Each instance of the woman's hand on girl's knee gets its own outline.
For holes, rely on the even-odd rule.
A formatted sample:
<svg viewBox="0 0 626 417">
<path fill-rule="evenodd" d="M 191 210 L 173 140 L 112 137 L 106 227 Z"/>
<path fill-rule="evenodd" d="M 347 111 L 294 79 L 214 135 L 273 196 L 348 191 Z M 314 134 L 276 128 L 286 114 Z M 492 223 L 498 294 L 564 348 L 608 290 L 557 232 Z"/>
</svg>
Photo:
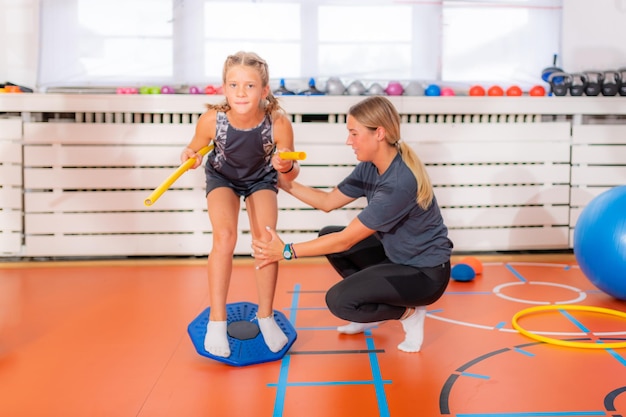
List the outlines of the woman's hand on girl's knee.
<svg viewBox="0 0 626 417">
<path fill-rule="evenodd" d="M 271 240 L 265 241 L 257 239 L 253 239 L 252 244 L 252 255 L 256 260 L 260 261 L 256 266 L 257 269 L 262 268 L 272 263 L 280 261 L 284 259 L 283 254 L 284 244 L 273 229 L 269 227 L 266 227 L 271 236 Z"/>
</svg>

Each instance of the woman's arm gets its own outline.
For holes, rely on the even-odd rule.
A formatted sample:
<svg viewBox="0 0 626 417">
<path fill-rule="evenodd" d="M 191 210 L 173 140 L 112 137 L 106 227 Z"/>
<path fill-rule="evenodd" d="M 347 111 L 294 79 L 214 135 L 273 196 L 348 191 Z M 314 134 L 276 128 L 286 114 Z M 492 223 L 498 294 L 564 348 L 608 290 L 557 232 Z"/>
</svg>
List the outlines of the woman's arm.
<svg viewBox="0 0 626 417">
<path fill-rule="evenodd" d="M 355 200 L 355 198 L 349 197 L 344 194 L 336 187 L 330 191 L 326 191 L 306 186 L 295 181 L 291 182 L 279 180 L 279 187 L 296 198 L 312 207 L 325 212 L 329 212 L 335 209 L 346 205 Z"/>
<path fill-rule="evenodd" d="M 376 232 L 364 226 L 358 218 L 354 218 L 347 227 L 338 232 L 327 234 L 306 242 L 296 243 L 291 244 L 291 248 L 296 258 L 317 256 L 346 251 L 357 243 Z M 261 268 L 272 263 L 285 259 L 283 255 L 285 248 L 285 244 L 272 228 L 267 227 L 272 239 L 268 242 L 253 239 L 252 246 L 253 251 L 252 256 L 261 261 L 258 265 L 257 269 Z"/>
</svg>

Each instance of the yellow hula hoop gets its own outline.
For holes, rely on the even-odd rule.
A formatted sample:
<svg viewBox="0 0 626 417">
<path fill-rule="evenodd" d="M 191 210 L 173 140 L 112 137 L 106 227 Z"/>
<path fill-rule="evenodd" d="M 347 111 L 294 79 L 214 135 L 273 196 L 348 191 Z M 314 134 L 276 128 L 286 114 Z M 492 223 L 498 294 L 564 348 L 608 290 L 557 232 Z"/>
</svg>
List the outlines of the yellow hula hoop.
<svg viewBox="0 0 626 417">
<path fill-rule="evenodd" d="M 513 327 L 520 333 L 528 337 L 545 343 L 569 347 L 592 349 L 609 349 L 626 348 L 626 342 L 602 343 L 593 343 L 579 342 L 556 339 L 536 334 L 521 327 L 518 322 L 520 317 L 535 313 L 545 312 L 551 310 L 573 310 L 606 314 L 626 319 L 626 313 L 616 310 L 600 307 L 576 305 L 546 305 L 544 306 L 537 306 L 528 308 L 520 311 L 513 316 L 512 323 Z"/>
<path fill-rule="evenodd" d="M 190 158 L 182 164 L 153 191 L 144 201 L 144 206 L 150 206 L 155 203 L 162 194 L 185 172 L 196 162 L 196 158 Z M 197 153 L 203 156 L 212 150 L 214 146 L 212 143 L 200 149 Z"/>
</svg>

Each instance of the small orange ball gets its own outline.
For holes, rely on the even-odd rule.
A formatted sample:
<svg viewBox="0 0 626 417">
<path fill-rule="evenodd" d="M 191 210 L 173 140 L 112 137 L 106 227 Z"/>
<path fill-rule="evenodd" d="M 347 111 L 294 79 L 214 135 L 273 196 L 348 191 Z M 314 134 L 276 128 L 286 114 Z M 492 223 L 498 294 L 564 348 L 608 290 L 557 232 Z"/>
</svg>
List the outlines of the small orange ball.
<svg viewBox="0 0 626 417">
<path fill-rule="evenodd" d="M 486 94 L 485 90 L 482 86 L 478 85 L 475 85 L 470 88 L 469 93 L 470 96 L 483 96 Z"/>
<path fill-rule="evenodd" d="M 477 275 L 482 274 L 483 270 L 483 266 L 481 261 L 478 258 L 470 256 L 469 256 L 461 258 L 458 263 L 460 264 L 464 264 L 469 265 L 473 269 L 476 274 Z"/>
<path fill-rule="evenodd" d="M 519 86 L 513 85 L 506 90 L 506 95 L 509 96 L 522 96 L 523 94 L 522 90 Z"/>
<path fill-rule="evenodd" d="M 502 87 L 496 85 L 489 88 L 487 94 L 490 96 L 502 96 L 504 95 L 504 91 L 502 88 Z"/>
<path fill-rule="evenodd" d="M 546 91 L 544 87 L 540 85 L 536 85 L 530 89 L 529 94 L 531 96 L 544 96 L 546 95 Z"/>
</svg>

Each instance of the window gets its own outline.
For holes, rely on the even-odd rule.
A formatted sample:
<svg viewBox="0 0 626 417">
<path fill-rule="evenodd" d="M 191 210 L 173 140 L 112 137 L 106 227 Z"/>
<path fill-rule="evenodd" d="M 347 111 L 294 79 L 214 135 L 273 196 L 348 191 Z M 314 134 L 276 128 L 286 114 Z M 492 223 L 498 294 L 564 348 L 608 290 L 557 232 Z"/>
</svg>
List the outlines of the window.
<svg viewBox="0 0 626 417">
<path fill-rule="evenodd" d="M 536 83 L 541 74 L 542 69 L 551 66 L 554 54 L 558 55 L 560 50 L 561 12 L 560 2 L 552 1 L 529 1 L 480 3 L 467 1 L 449 1 L 443 12 L 442 79 L 458 81 L 505 81 L 521 83 Z"/>
<path fill-rule="evenodd" d="M 42 20 L 39 78 L 40 86 L 116 85 L 131 81 L 155 82 L 173 79 L 173 41 L 171 0 L 110 0 L 103 2 L 96 0 L 56 0 L 49 2 L 41 2 Z"/>
<path fill-rule="evenodd" d="M 265 1 L 241 0 L 57 0 L 41 3 L 41 39 L 39 87 L 147 85 L 202 85 L 221 82 L 222 65 L 227 55 L 240 50 L 253 50 L 268 61 L 272 80 L 340 77 L 348 81 L 356 79 L 367 81 L 410 80 L 456 82 L 473 82 L 485 80 L 496 82 L 534 83 L 539 79 L 542 69 L 551 65 L 553 55 L 560 52 L 561 0 L 503 0 L 499 1 L 447 0 L 417 2 L 384 0 L 353 2 L 338 0 Z"/>
<path fill-rule="evenodd" d="M 301 76 L 302 35 L 301 30 L 301 6 L 296 3 L 270 3 L 260 2 L 206 1 L 204 9 L 204 54 L 204 76 L 211 79 L 221 80 L 223 62 L 228 55 L 240 50 L 250 50 L 256 52 L 269 63 L 271 77 L 274 73 L 278 77 L 296 78 Z"/>
</svg>

